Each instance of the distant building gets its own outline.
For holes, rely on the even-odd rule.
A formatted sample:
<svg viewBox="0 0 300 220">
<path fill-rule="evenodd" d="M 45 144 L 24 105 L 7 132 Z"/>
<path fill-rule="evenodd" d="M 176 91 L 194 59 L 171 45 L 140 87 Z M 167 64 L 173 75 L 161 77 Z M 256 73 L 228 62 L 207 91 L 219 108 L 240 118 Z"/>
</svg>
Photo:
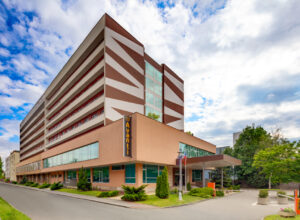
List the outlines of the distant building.
<svg viewBox="0 0 300 220">
<path fill-rule="evenodd" d="M 216 149 L 216 153 L 217 155 L 224 154 L 225 149 L 231 147 L 229 146 L 225 146 L 223 147 L 217 147 Z"/>
<path fill-rule="evenodd" d="M 242 132 L 240 131 L 241 132 L 237 132 L 233 133 L 233 146 L 234 146 L 239 137 Z"/>
<path fill-rule="evenodd" d="M 16 166 L 20 161 L 20 152 L 18 151 L 13 151 L 6 159 L 5 176 L 6 178 L 11 180 L 12 181 L 17 181 L 16 172 Z"/>
</svg>

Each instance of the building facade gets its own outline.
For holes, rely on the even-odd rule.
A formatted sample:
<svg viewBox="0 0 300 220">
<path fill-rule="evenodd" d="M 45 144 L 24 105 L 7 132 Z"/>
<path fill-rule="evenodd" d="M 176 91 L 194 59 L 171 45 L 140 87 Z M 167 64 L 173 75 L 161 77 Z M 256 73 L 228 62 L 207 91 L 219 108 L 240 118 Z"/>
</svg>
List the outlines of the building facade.
<svg viewBox="0 0 300 220">
<path fill-rule="evenodd" d="M 16 168 L 17 165 L 20 161 L 20 152 L 18 151 L 14 151 L 6 158 L 5 173 L 5 177 L 6 179 L 10 179 L 10 181 L 17 181 Z"/>
<path fill-rule="evenodd" d="M 200 139 L 184 133 L 184 81 L 165 64 L 159 64 L 150 57 L 145 51 L 144 45 L 135 38 L 106 13 L 95 26 L 71 57 L 20 125 L 20 161 L 17 170 L 19 180 L 25 176 L 32 181 L 53 183 L 59 181 L 67 185 L 75 185 L 78 178 L 78 170 L 82 167 L 86 168 L 88 177 L 94 187 L 111 188 L 117 188 L 124 184 L 140 185 L 147 182 L 150 187 L 155 185 L 157 175 L 161 172 L 163 166 L 169 167 L 170 184 L 176 185 L 178 181 L 178 168 L 176 168 L 176 160 L 179 150 L 192 157 L 215 154 L 216 146 Z M 192 182 L 196 182 L 201 176 L 201 172 L 189 169 L 186 178 Z M 145 116 L 154 113 L 159 116 L 156 121 Z"/>
</svg>

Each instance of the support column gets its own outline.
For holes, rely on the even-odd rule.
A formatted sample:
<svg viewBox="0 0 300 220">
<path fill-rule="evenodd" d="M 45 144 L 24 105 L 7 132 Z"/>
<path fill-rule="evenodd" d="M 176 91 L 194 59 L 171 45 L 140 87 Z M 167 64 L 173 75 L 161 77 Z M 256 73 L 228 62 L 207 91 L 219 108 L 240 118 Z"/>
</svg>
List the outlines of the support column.
<svg viewBox="0 0 300 220">
<path fill-rule="evenodd" d="M 205 185 L 205 163 L 203 163 L 202 172 L 202 186 L 204 189 Z"/>
<path fill-rule="evenodd" d="M 223 190 L 223 166 L 221 169 L 221 187 Z"/>
</svg>

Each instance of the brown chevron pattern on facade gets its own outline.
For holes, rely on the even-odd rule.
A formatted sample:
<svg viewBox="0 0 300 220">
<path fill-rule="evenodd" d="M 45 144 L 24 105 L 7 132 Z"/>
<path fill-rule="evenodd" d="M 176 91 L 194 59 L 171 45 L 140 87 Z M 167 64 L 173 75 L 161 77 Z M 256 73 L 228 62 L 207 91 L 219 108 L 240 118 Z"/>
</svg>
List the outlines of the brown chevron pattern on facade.
<svg viewBox="0 0 300 220">
<path fill-rule="evenodd" d="M 175 92 L 176 95 L 183 101 L 184 101 L 184 96 L 183 92 L 176 87 L 165 75 L 164 77 L 164 81 L 170 88 L 173 92 Z"/>
<path fill-rule="evenodd" d="M 116 70 L 108 64 L 106 62 L 105 66 L 106 70 L 106 77 L 112 79 L 113 79 L 120 82 L 127 84 L 131 86 L 137 87 L 136 85 L 132 83 L 132 82 L 122 75 Z"/>
<path fill-rule="evenodd" d="M 144 100 L 136 97 L 136 96 L 131 95 L 127 93 L 115 88 L 108 85 L 105 86 L 106 97 L 115 99 L 128 102 L 144 105 Z"/>
<path fill-rule="evenodd" d="M 133 113 L 133 112 L 126 111 L 113 107 L 112 107 L 114 110 L 118 112 L 122 115 L 129 115 Z"/>
<path fill-rule="evenodd" d="M 184 115 L 184 107 L 180 105 L 174 103 L 167 100 L 164 100 L 164 105 L 169 108 L 183 115 Z"/>
<path fill-rule="evenodd" d="M 175 73 L 165 64 L 162 64 L 164 70 L 165 70 L 178 80 L 182 83 L 184 83 L 184 81 Z"/>
<path fill-rule="evenodd" d="M 108 54 L 120 65 L 129 73 L 139 82 L 143 85 L 145 84 L 145 80 L 143 75 L 142 75 L 135 69 L 125 61 L 113 51 L 108 47 L 106 45 L 106 53 Z"/>
<path fill-rule="evenodd" d="M 169 115 L 165 115 L 164 118 L 164 123 L 168 124 L 169 123 L 180 120 L 180 118 L 174 117 Z"/>
<path fill-rule="evenodd" d="M 133 60 L 143 69 L 145 68 L 145 66 L 144 57 L 139 54 L 121 42 L 114 38 L 113 38 L 126 52 L 129 56 L 130 55 Z"/>
<path fill-rule="evenodd" d="M 137 44 L 141 46 L 143 46 L 143 44 L 141 43 L 134 37 L 121 26 L 111 17 L 107 14 L 105 14 L 106 18 L 105 23 L 106 27 L 107 27 L 115 31 L 125 37 L 129 39 Z"/>
</svg>

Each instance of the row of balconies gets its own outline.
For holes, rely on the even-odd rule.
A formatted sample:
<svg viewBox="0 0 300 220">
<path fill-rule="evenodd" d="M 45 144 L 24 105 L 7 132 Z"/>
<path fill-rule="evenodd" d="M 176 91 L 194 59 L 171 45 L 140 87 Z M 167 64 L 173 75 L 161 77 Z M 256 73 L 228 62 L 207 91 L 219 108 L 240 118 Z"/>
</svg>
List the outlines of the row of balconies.
<svg viewBox="0 0 300 220">
<path fill-rule="evenodd" d="M 37 136 L 37 133 L 39 133 L 44 130 L 45 127 L 44 122 L 44 118 L 42 118 L 37 124 L 36 123 L 34 127 L 32 127 L 32 128 L 28 134 L 21 139 L 21 145 L 25 145 L 31 140 Z"/>
<path fill-rule="evenodd" d="M 25 138 L 26 138 L 27 135 L 31 133 L 30 132 L 36 128 L 37 127 L 39 127 L 35 125 L 39 124 L 40 120 L 40 119 L 44 113 L 44 109 L 43 111 L 39 112 L 39 114 L 35 116 L 35 119 L 29 122 L 29 123 L 26 127 L 26 129 L 23 129 L 21 132 L 20 130 L 21 140 Z"/>
<path fill-rule="evenodd" d="M 23 147 L 20 151 L 21 154 L 25 152 L 39 144 L 43 141 L 44 141 L 44 135 L 41 136 L 41 137 L 34 141 L 24 148 Z"/>
</svg>

